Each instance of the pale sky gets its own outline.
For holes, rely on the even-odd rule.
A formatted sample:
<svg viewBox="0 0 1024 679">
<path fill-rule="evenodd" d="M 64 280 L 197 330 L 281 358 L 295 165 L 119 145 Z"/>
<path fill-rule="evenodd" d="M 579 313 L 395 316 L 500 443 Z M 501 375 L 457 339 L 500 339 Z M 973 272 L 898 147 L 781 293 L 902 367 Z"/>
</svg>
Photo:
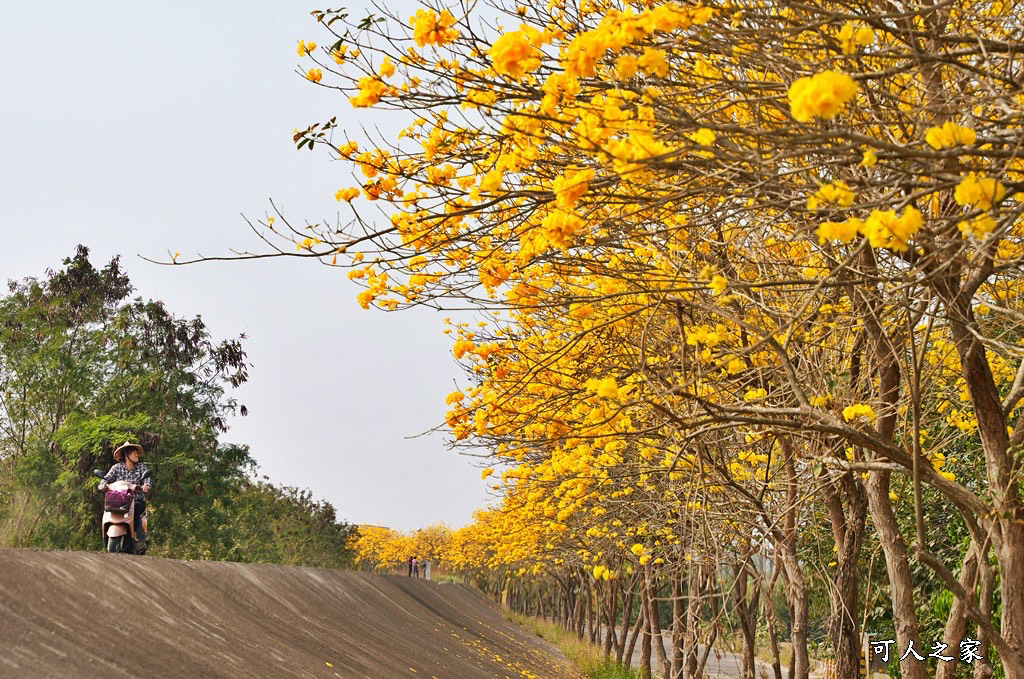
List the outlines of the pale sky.
<svg viewBox="0 0 1024 679">
<path fill-rule="evenodd" d="M 249 417 L 234 420 L 224 440 L 248 444 L 262 469 L 276 483 L 306 487 L 336 506 L 339 518 L 411 530 L 441 520 L 455 527 L 470 521 L 472 511 L 488 502 L 488 489 L 474 460 L 447 449 L 442 435 L 408 439 L 443 421 L 445 395 L 463 382 L 438 312 L 413 310 L 391 313 L 361 309 L 354 298 L 360 290 L 340 271 L 304 260 L 282 259 L 161 268 L 137 257 L 167 258 L 167 251 L 221 256 L 231 249 L 258 249 L 260 244 L 240 216 L 263 217 L 272 199 L 299 223 L 337 216 L 336 189 L 352 185 L 348 169 L 321 152 L 295 151 L 291 131 L 336 115 L 347 129 L 378 123 L 372 111 L 353 111 L 338 92 L 313 86 L 296 73 L 298 39 L 328 42 L 309 11 L 325 5 L 261 0 L 171 3 L 103 2 L 6 3 L 0 30 L 0 211 L 4 236 L 0 250 L 0 280 L 42 275 L 85 243 L 98 267 L 118 253 L 140 296 L 163 300 L 177 316 L 201 315 L 218 339 L 245 333 L 252 378 L 234 394 L 250 409 Z M 414 13 L 411 1 L 389 2 L 402 15 Z M 348 6 L 357 15 L 366 0 Z"/>
</svg>

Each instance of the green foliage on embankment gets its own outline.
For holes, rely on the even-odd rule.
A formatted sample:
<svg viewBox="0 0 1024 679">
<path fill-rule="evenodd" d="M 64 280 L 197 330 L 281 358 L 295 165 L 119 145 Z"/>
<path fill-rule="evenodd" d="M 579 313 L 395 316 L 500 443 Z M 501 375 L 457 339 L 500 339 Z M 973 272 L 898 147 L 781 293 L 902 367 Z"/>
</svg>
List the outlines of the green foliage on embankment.
<svg viewBox="0 0 1024 679">
<path fill-rule="evenodd" d="M 226 393 L 246 381 L 248 366 L 240 338 L 216 342 L 200 318 L 177 318 L 159 302 L 132 298 L 133 289 L 116 258 L 99 270 L 88 261 L 88 250 L 80 246 L 75 255 L 42 278 L 13 282 L 0 301 L 0 546 L 90 550 L 100 548 L 101 498 L 92 469 L 109 470 L 113 448 L 129 439 L 145 446 L 144 462 L 154 471 L 153 498 L 149 508 L 151 555 L 339 567 L 352 563 L 346 543 L 352 526 L 338 520 L 331 504 L 314 501 L 308 491 L 278 487 L 256 478 L 256 466 L 246 446 L 220 442 L 229 416 L 245 409 Z"/>
<path fill-rule="evenodd" d="M 510 612 L 506 615 L 509 620 L 537 636 L 555 645 L 587 679 L 640 679 L 639 671 L 624 666 L 605 656 L 599 647 L 579 638 L 573 633 L 554 623 L 516 613 Z"/>
</svg>

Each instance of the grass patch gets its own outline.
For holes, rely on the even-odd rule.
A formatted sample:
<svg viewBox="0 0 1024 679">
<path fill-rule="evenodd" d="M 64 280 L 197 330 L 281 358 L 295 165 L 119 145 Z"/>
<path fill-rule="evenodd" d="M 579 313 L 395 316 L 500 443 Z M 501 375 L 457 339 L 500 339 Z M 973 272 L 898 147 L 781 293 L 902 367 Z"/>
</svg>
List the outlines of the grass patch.
<svg viewBox="0 0 1024 679">
<path fill-rule="evenodd" d="M 780 664 L 784 669 L 788 668 L 793 654 L 791 643 L 779 640 L 779 646 Z M 772 662 L 771 650 L 767 647 L 759 647 L 756 654 L 757 658 L 765 663 L 770 665 Z"/>
<path fill-rule="evenodd" d="M 462 578 L 449 574 L 443 574 L 431 578 L 431 582 L 432 581 L 440 583 L 453 584 L 465 584 Z"/>
<path fill-rule="evenodd" d="M 36 527 L 44 509 L 44 504 L 42 500 L 24 490 L 12 491 L 0 487 L 0 504 L 3 508 L 0 512 L 0 548 L 14 548 L 30 546 L 26 543 Z"/>
<path fill-rule="evenodd" d="M 531 633 L 555 645 L 580 671 L 588 679 L 640 679 L 639 671 L 620 665 L 612 659 L 605 659 L 602 648 L 589 643 L 586 639 L 580 640 L 572 633 L 553 623 L 514 613 L 507 613 L 507 619 Z"/>
</svg>

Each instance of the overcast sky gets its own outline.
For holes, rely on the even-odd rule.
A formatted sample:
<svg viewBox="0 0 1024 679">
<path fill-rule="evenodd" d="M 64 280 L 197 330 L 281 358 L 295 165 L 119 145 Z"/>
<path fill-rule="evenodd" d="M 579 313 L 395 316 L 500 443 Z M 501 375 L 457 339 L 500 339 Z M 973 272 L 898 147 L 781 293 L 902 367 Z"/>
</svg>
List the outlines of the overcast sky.
<svg viewBox="0 0 1024 679">
<path fill-rule="evenodd" d="M 248 444 L 262 469 L 274 482 L 307 488 L 336 506 L 340 518 L 410 530 L 441 520 L 455 527 L 469 522 L 472 510 L 487 503 L 487 487 L 472 459 L 446 449 L 442 435 L 409 439 L 443 421 L 445 396 L 461 378 L 438 312 L 414 310 L 392 313 L 362 310 L 354 299 L 359 290 L 343 274 L 304 260 L 282 259 L 169 267 L 147 264 L 138 255 L 165 259 L 168 253 L 219 255 L 260 246 L 240 215 L 262 218 L 273 200 L 299 222 L 337 216 L 336 189 L 352 185 L 349 170 L 320 152 L 295 151 L 291 131 L 336 115 L 344 128 L 378 123 L 371 111 L 354 112 L 337 92 L 313 86 L 296 73 L 298 40 L 328 41 L 309 12 L 323 4 L 258 0 L 175 3 L 104 2 L 8 3 L 0 29 L 0 213 L 4 237 L 0 249 L 0 279 L 40 276 L 85 243 L 98 267 L 118 253 L 140 296 L 161 299 L 179 316 L 201 315 L 218 339 L 245 333 L 252 378 L 234 394 L 249 408 L 249 417 L 236 419 L 225 440 Z M 414 13 L 410 1 L 388 2 L 403 16 Z"/>
</svg>

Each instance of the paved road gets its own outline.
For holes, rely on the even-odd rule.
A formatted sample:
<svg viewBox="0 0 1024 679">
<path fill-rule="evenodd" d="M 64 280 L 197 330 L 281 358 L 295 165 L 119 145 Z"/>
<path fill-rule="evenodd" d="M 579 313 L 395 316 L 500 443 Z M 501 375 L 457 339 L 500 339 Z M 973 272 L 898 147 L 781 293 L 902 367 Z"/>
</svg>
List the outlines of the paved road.
<svg viewBox="0 0 1024 679">
<path fill-rule="evenodd" d="M 718 649 L 713 649 L 706 663 L 704 675 L 707 679 L 737 679 L 742 676 L 742 658 L 736 654 Z M 755 664 L 758 679 L 773 679 L 774 675 L 772 667 L 756 659 Z M 672 654 L 671 643 L 671 629 L 663 633 L 663 641 L 667 657 L 671 658 Z M 632 666 L 637 667 L 641 665 L 641 646 L 638 639 L 631 661 Z M 653 659 L 654 676 L 659 677 L 663 675 L 656 653 L 652 651 Z M 706 650 L 705 646 L 699 646 L 699 651 L 702 655 Z"/>
</svg>

